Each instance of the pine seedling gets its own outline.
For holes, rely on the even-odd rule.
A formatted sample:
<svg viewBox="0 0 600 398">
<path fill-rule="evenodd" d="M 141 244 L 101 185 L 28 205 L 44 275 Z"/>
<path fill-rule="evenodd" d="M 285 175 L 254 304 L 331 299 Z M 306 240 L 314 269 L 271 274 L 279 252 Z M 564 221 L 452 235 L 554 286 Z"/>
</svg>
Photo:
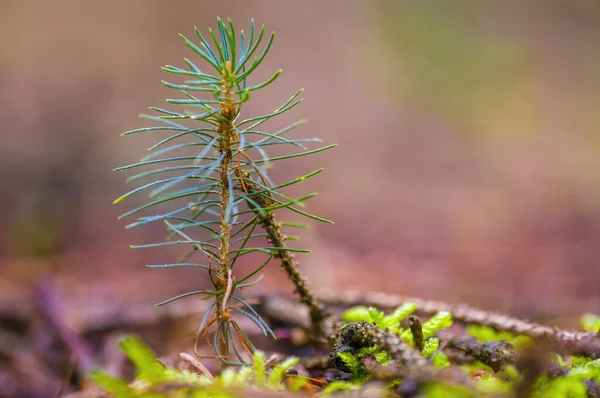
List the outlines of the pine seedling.
<svg viewBox="0 0 600 398">
<path fill-rule="evenodd" d="M 248 85 L 253 73 L 266 57 L 273 43 L 274 33 L 266 39 L 264 26 L 257 31 L 252 20 L 248 37 L 244 31 L 237 33 L 231 20 L 217 19 L 218 29 L 205 37 L 196 28 L 197 40 L 190 40 L 182 35 L 183 41 L 207 67 L 202 69 L 189 59 L 185 58 L 186 68 L 166 65 L 163 71 L 189 79 L 182 84 L 163 82 L 167 87 L 177 90 L 185 98 L 167 99 L 168 104 L 187 108 L 181 112 L 153 107 L 154 115 L 140 115 L 158 125 L 127 131 L 124 135 L 166 131 L 169 135 L 150 147 L 151 153 L 135 163 L 115 170 L 146 169 L 130 177 L 127 181 L 149 181 L 118 198 L 116 203 L 142 191 L 149 191 L 150 202 L 125 213 L 121 217 L 137 215 L 144 211 L 154 211 L 153 215 L 139 216 L 128 228 L 159 222 L 164 224 L 169 234 L 168 241 L 132 246 L 136 249 L 175 246 L 187 249 L 178 261 L 169 264 L 149 265 L 150 268 L 195 267 L 205 270 L 213 288 L 185 293 L 158 304 L 163 305 L 184 297 L 199 296 L 211 301 L 198 329 L 196 343 L 213 326 L 216 330 L 212 343 L 217 358 L 228 365 L 246 364 L 244 352 L 253 353 L 256 349 L 236 320 L 239 315 L 249 319 L 266 335 L 275 335 L 257 312 L 238 294 L 239 290 L 257 284 L 261 279 L 259 273 L 273 258 L 278 259 L 299 293 L 301 301 L 309 307 L 314 330 L 322 334 L 320 327 L 327 314 L 298 270 L 293 253 L 310 251 L 289 248 L 280 227 L 306 227 L 305 224 L 277 222 L 274 210 L 286 209 L 313 220 L 331 222 L 303 211 L 304 202 L 317 194 L 313 193 L 292 199 L 281 190 L 319 174 L 323 168 L 277 185 L 267 173 L 272 164 L 289 159 L 310 155 L 330 149 L 333 145 L 310 149 L 304 145 L 321 140 L 314 138 L 289 139 L 285 134 L 304 123 L 298 122 L 275 132 L 267 132 L 261 127 L 264 123 L 290 110 L 300 103 L 301 89 L 274 111 L 258 116 L 247 117 L 242 111 L 253 92 L 269 86 L 281 75 L 281 69 L 260 84 Z M 258 253 L 265 256 L 246 276 L 234 271 L 239 258 Z M 281 146 L 294 150 L 289 155 L 269 156 L 269 149 Z M 192 261 L 192 256 L 201 256 L 203 261 Z"/>
</svg>

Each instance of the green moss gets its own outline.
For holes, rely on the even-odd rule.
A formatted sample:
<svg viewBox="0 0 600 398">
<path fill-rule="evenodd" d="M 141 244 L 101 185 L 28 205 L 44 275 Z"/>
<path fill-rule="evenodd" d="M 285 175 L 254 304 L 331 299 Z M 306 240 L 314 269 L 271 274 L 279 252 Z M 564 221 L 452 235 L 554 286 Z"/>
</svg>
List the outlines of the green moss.
<svg viewBox="0 0 600 398">
<path fill-rule="evenodd" d="M 439 368 L 445 368 L 450 366 L 450 362 L 448 357 L 443 351 L 437 350 L 439 351 L 436 351 L 431 360 L 432 364 Z"/>
<path fill-rule="evenodd" d="M 437 382 L 432 382 L 426 384 L 423 389 L 424 396 L 428 398 L 467 398 L 474 397 L 473 393 L 465 387 L 455 386 Z"/>
<path fill-rule="evenodd" d="M 476 325 L 474 324 L 467 327 L 467 333 L 472 336 L 481 343 L 485 343 L 491 341 L 497 341 L 504 340 L 510 342 L 515 336 L 511 333 L 507 331 L 498 331 L 486 325 Z"/>
<path fill-rule="evenodd" d="M 587 388 L 582 382 L 568 377 L 562 377 L 540 383 L 536 389 L 532 392 L 531 397 L 534 398 L 587 398 Z"/>
<path fill-rule="evenodd" d="M 263 352 L 257 351 L 254 355 L 253 359 L 253 363 L 254 379 L 255 384 L 260 386 L 265 384 L 266 377 L 265 366 L 265 358 Z"/>
<path fill-rule="evenodd" d="M 358 385 L 362 385 L 370 379 L 370 375 L 366 373 L 365 369 L 357 355 L 347 352 L 339 352 L 338 355 L 350 371 L 351 375 L 349 382 Z"/>
<path fill-rule="evenodd" d="M 583 329 L 589 332 L 595 333 L 599 333 L 600 331 L 600 316 L 592 314 L 583 314 L 580 320 L 581 325 Z"/>
<path fill-rule="evenodd" d="M 325 387 L 322 392 L 322 397 L 328 397 L 332 394 L 336 392 L 345 391 L 351 391 L 359 389 L 361 387 L 358 385 L 350 382 L 342 381 L 334 381 Z"/>
<path fill-rule="evenodd" d="M 127 357 L 136 365 L 136 382 L 130 385 L 124 380 L 113 377 L 101 371 L 93 372 L 94 381 L 112 395 L 125 398 L 144 398 L 185 397 L 233 397 L 232 393 L 222 390 L 229 388 L 262 388 L 274 390 L 280 390 L 286 388 L 283 384 L 286 371 L 298 363 L 298 358 L 291 357 L 276 366 L 267 374 L 264 354 L 259 351 L 255 352 L 251 366 L 232 367 L 224 369 L 222 373 L 214 379 L 185 370 L 181 371 L 163 366 L 157 359 L 154 353 L 138 337 L 126 337 L 120 344 Z M 177 390 L 179 395 L 166 394 L 159 394 L 150 391 L 152 388 L 167 383 L 174 383 L 187 386 Z M 299 376 L 294 379 L 293 389 L 300 389 L 306 382 L 306 378 Z"/>
<path fill-rule="evenodd" d="M 92 374 L 93 381 L 103 388 L 109 393 L 113 395 L 119 397 L 126 398 L 135 397 L 134 392 L 130 389 L 126 381 L 111 376 L 101 371 L 97 371 Z"/>
<path fill-rule="evenodd" d="M 391 356 L 379 347 L 375 346 L 376 347 L 364 347 L 358 350 L 357 357 L 360 359 L 367 355 L 373 355 L 377 362 L 379 364 L 383 366 L 387 366 L 392 358 Z"/>
<path fill-rule="evenodd" d="M 521 379 L 521 375 L 516 367 L 512 365 L 507 365 L 503 367 L 502 371 L 497 374 L 500 377 L 505 380 L 512 382 L 519 382 Z"/>
<path fill-rule="evenodd" d="M 284 378 L 285 372 L 294 366 L 299 362 L 299 359 L 295 357 L 289 357 L 281 363 L 273 367 L 269 375 L 268 380 L 268 385 L 274 389 L 279 388 Z"/>
<path fill-rule="evenodd" d="M 570 370 L 567 377 L 580 380 L 587 379 L 592 379 L 600 383 L 600 359 L 589 359 L 586 361 L 571 365 Z"/>
<path fill-rule="evenodd" d="M 396 332 L 400 329 L 400 322 L 416 310 L 416 304 L 412 303 L 406 303 L 396 308 L 391 314 L 386 315 L 381 311 L 374 307 L 356 306 L 347 310 L 342 314 L 341 319 L 347 323 L 365 321 L 370 323 L 374 323 L 381 329 Z"/>
<path fill-rule="evenodd" d="M 293 380 L 290 384 L 289 389 L 294 392 L 298 391 L 305 387 L 307 385 L 308 381 L 305 377 L 297 377 L 293 379 Z"/>
<path fill-rule="evenodd" d="M 403 320 L 416 311 L 416 303 L 405 303 L 397 308 L 390 314 L 384 317 L 381 327 L 383 330 L 387 329 L 392 332 L 397 332 L 400 328 L 400 324 L 402 320 Z"/>
<path fill-rule="evenodd" d="M 120 347 L 125 354 L 133 363 L 136 367 L 137 371 L 137 378 L 150 382 L 150 383 L 159 382 L 166 378 L 167 378 L 167 372 L 165 367 L 159 363 L 151 349 L 144 344 L 142 340 L 135 336 L 131 336 L 121 340 Z"/>
<path fill-rule="evenodd" d="M 423 336 L 425 340 L 430 338 L 434 336 L 438 332 L 451 326 L 453 322 L 452 319 L 452 315 L 448 312 L 443 311 L 436 314 L 423 324 Z"/>
<path fill-rule="evenodd" d="M 355 306 L 343 312 L 341 316 L 341 320 L 348 323 L 353 322 L 358 322 L 363 321 L 372 322 L 372 320 L 369 311 L 369 307 L 363 306 Z"/>
<path fill-rule="evenodd" d="M 425 341 L 423 348 L 421 352 L 424 357 L 427 358 L 431 357 L 436 351 L 439 347 L 440 340 L 437 338 L 433 337 Z"/>
<path fill-rule="evenodd" d="M 517 352 L 522 352 L 531 345 L 532 341 L 530 337 L 523 335 L 515 335 L 507 331 L 499 331 L 487 325 L 469 325 L 467 328 L 467 333 L 472 336 L 481 343 L 486 343 L 492 341 L 499 341 L 503 340 L 511 344 Z"/>
</svg>

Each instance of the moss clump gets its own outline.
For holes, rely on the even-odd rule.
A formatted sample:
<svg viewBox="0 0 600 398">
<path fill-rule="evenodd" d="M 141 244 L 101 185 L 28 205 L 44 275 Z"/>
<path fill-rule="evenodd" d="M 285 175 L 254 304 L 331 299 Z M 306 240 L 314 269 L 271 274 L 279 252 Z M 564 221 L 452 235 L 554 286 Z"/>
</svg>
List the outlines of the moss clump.
<svg viewBox="0 0 600 398">
<path fill-rule="evenodd" d="M 123 351 L 136 367 L 136 380 L 129 384 L 125 380 L 113 377 L 101 371 L 93 372 L 93 380 L 113 396 L 122 398 L 203 397 L 239 397 L 242 391 L 247 389 L 268 390 L 286 390 L 286 372 L 299 362 L 297 358 L 290 357 L 267 372 L 264 355 L 259 351 L 254 354 L 252 366 L 231 367 L 227 368 L 219 375 L 215 377 L 211 375 L 194 373 L 188 370 L 178 370 L 164 366 L 150 349 L 138 337 L 126 337 L 120 344 Z M 294 376 L 293 381 L 289 386 L 289 390 L 299 390 L 306 384 L 307 379 L 301 376 Z"/>
</svg>

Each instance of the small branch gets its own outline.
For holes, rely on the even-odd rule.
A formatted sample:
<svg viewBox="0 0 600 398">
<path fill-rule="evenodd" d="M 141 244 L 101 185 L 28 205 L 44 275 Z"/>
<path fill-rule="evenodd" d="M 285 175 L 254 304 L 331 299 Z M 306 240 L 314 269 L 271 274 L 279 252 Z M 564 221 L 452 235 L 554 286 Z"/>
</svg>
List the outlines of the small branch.
<svg viewBox="0 0 600 398">
<path fill-rule="evenodd" d="M 600 358 L 600 337 L 590 337 L 579 340 L 561 342 L 549 341 L 552 350 L 560 354 L 565 354 L 579 356 L 584 356 L 596 359 Z"/>
<path fill-rule="evenodd" d="M 394 308 L 406 302 L 412 302 L 416 304 L 418 312 L 426 314 L 434 314 L 441 311 L 446 311 L 451 313 L 454 321 L 466 324 L 477 324 L 489 326 L 495 329 L 508 331 L 517 334 L 527 335 L 533 338 L 545 338 L 559 343 L 581 341 L 596 346 L 590 342 L 599 341 L 597 350 L 600 354 L 600 339 L 593 333 L 582 332 L 565 330 L 546 326 L 497 313 L 485 311 L 462 304 L 452 304 L 411 297 L 372 292 L 349 291 L 340 293 L 320 292 L 320 296 L 323 302 L 328 305 L 354 306 L 359 305 L 372 305 L 382 310 Z"/>
<path fill-rule="evenodd" d="M 312 291 L 306 279 L 299 271 L 297 262 L 294 258 L 294 254 L 288 251 L 284 236 L 281 232 L 281 225 L 276 221 L 274 212 L 268 208 L 271 204 L 267 197 L 260 195 L 254 195 L 253 199 L 260 205 L 263 210 L 262 215 L 253 203 L 247 202 L 250 208 L 255 209 L 260 224 L 267 234 L 267 239 L 273 246 L 280 249 L 275 251 L 274 256 L 280 258 L 282 267 L 294 285 L 300 297 L 300 301 L 308 307 L 311 321 L 311 327 L 314 337 L 318 340 L 325 340 L 327 335 L 326 330 L 325 321 L 329 316 L 329 314 Z M 245 186 L 249 195 L 261 191 L 260 187 L 247 180 Z"/>
<path fill-rule="evenodd" d="M 453 337 L 447 344 L 445 349 L 454 350 L 472 358 L 475 361 L 479 361 L 493 369 L 497 373 L 506 365 L 512 365 L 517 363 L 519 357 L 512 345 L 504 341 L 491 341 L 483 344 L 478 342 L 475 338 L 468 336 Z"/>
</svg>

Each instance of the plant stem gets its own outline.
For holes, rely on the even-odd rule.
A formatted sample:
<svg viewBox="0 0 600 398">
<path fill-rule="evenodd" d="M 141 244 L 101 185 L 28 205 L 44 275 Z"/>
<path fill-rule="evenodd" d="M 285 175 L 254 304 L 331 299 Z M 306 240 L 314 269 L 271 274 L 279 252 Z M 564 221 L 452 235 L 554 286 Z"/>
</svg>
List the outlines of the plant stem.
<svg viewBox="0 0 600 398">
<path fill-rule="evenodd" d="M 281 232 L 281 225 L 276 221 L 274 211 L 267 209 L 270 205 L 268 198 L 262 195 L 254 195 L 253 198 L 261 207 L 265 211 L 261 214 L 257 209 L 256 212 L 260 224 L 267 234 L 267 238 L 276 250 L 274 256 L 280 259 L 282 267 L 294 285 L 300 297 L 300 301 L 308 307 L 311 321 L 311 329 L 314 337 L 318 340 L 324 340 L 327 336 L 325 329 L 324 321 L 329 318 L 329 314 L 318 298 L 313 292 L 307 280 L 299 271 L 297 262 L 294 258 L 294 254 L 288 251 L 285 241 L 285 237 Z M 261 191 L 260 187 L 246 180 L 245 186 L 249 195 Z M 249 207 L 255 209 L 255 204 L 248 202 Z"/>
<path fill-rule="evenodd" d="M 228 77 L 231 73 L 231 64 L 226 62 L 227 69 L 223 71 L 223 82 L 221 90 L 222 101 L 218 119 L 219 124 L 217 130 L 220 136 L 218 147 L 219 152 L 223 157 L 219 168 L 221 192 L 221 211 L 219 261 L 214 280 L 215 282 L 215 290 L 225 292 L 217 296 L 217 302 L 216 311 L 218 320 L 222 318 L 227 306 L 227 300 L 231 293 L 228 288 L 231 284 L 230 261 L 229 257 L 230 247 L 230 232 L 231 226 L 228 214 L 228 208 L 230 201 L 230 186 L 229 182 L 230 164 L 233 158 L 232 149 L 232 144 L 235 140 L 235 132 L 233 124 L 233 120 L 237 114 L 237 110 L 233 103 L 233 99 L 232 86 L 229 81 Z"/>
<path fill-rule="evenodd" d="M 408 316 L 409 325 L 413 338 L 413 342 L 418 351 L 422 351 L 424 341 L 423 334 L 422 325 L 418 317 L 414 315 Z"/>
</svg>

